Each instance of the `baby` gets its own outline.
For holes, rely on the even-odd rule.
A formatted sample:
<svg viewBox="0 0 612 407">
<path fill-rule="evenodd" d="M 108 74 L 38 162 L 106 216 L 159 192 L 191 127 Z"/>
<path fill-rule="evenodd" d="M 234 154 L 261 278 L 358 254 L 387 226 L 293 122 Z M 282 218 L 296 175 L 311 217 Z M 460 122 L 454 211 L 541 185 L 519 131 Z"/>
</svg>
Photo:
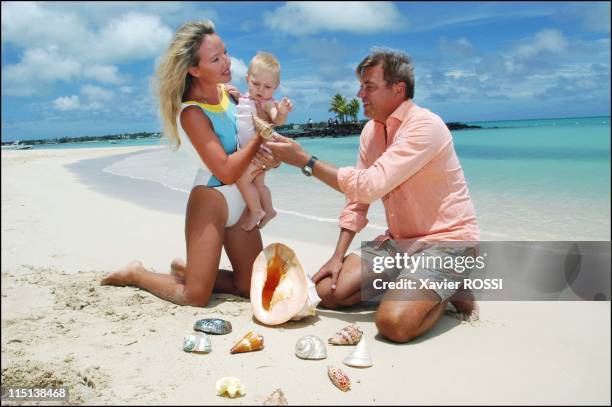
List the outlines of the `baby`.
<svg viewBox="0 0 612 407">
<path fill-rule="evenodd" d="M 284 97 L 280 102 L 276 102 L 272 97 L 280 82 L 280 65 L 273 55 L 263 52 L 258 52 L 249 65 L 246 79 L 249 93 L 240 97 L 236 112 L 236 117 L 238 141 L 240 146 L 246 145 L 249 139 L 255 135 L 255 131 L 252 116 L 257 116 L 257 103 L 266 116 L 261 118 L 275 125 L 281 125 L 285 123 L 288 114 L 293 108 L 292 102 Z M 252 173 L 260 169 L 251 164 L 236 183 L 244 199 L 249 210 L 249 216 L 241 226 L 243 230 L 250 231 L 258 225 L 260 229 L 277 214 L 272 205 L 271 192 L 265 184 L 265 173 L 261 172 L 254 177 Z"/>
</svg>

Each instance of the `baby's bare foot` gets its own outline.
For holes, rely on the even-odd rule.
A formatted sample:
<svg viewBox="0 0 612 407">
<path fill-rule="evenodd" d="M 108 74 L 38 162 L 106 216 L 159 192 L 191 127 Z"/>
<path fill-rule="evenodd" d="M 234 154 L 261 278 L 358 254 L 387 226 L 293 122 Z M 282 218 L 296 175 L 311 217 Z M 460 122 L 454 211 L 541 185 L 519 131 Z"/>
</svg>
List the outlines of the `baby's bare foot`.
<svg viewBox="0 0 612 407">
<path fill-rule="evenodd" d="M 259 223 L 258 228 L 261 229 L 272 219 L 277 216 L 277 212 L 273 209 L 270 210 L 265 212 L 265 216 L 263 217 Z"/>
<path fill-rule="evenodd" d="M 241 228 L 245 231 L 250 231 L 256 227 L 261 220 L 265 217 L 266 213 L 263 210 L 255 212 L 249 211 L 249 215 L 247 219 L 242 223 Z"/>
<path fill-rule="evenodd" d="M 177 257 L 171 262 L 171 274 L 181 278 L 185 278 L 186 264 L 181 258 Z"/>
<path fill-rule="evenodd" d="M 102 279 L 100 283 L 101 285 L 105 285 L 124 286 L 131 285 L 133 281 L 133 277 L 134 273 L 141 271 L 145 269 L 143 265 L 140 261 L 134 261 L 114 272 L 111 273 Z"/>
</svg>

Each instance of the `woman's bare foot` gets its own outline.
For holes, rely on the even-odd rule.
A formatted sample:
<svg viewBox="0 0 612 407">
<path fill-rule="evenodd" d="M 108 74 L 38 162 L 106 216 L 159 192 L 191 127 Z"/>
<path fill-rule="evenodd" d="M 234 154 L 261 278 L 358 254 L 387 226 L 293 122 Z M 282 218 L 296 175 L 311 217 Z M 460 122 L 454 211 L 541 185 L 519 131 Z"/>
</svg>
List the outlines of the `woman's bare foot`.
<svg viewBox="0 0 612 407">
<path fill-rule="evenodd" d="M 446 314 L 462 321 L 471 322 L 479 321 L 479 306 L 475 299 L 471 290 L 462 289 L 452 296 L 449 300 L 455 310 L 447 310 Z"/>
<path fill-rule="evenodd" d="M 116 271 L 111 273 L 102 279 L 100 283 L 102 285 L 106 285 L 123 286 L 132 285 L 134 279 L 133 277 L 135 273 L 142 271 L 146 271 L 143 265 L 140 261 L 134 261 Z"/>
<path fill-rule="evenodd" d="M 261 219 L 259 223 L 258 228 L 261 229 L 272 219 L 277 216 L 277 212 L 273 209 L 270 210 L 266 211 L 265 212 L 265 216 Z"/>
<path fill-rule="evenodd" d="M 260 211 L 254 212 L 249 210 L 249 214 L 247 218 L 241 226 L 241 228 L 245 231 L 250 231 L 256 227 L 262 219 L 266 216 L 266 212 L 262 210 Z"/>
<path fill-rule="evenodd" d="M 186 268 L 186 264 L 181 258 L 177 257 L 171 262 L 171 274 L 178 277 L 183 278 L 185 277 Z"/>
</svg>

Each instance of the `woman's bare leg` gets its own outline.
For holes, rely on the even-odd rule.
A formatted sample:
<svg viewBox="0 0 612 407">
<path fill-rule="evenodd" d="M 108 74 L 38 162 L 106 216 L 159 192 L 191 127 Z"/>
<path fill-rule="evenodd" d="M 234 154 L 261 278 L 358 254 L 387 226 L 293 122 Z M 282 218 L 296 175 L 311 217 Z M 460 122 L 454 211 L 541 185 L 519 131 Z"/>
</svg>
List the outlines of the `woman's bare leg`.
<svg viewBox="0 0 612 407">
<path fill-rule="evenodd" d="M 258 190 L 253 182 L 253 178 L 251 172 L 255 170 L 254 166 L 251 164 L 236 183 L 245 201 L 247 208 L 249 209 L 248 216 L 239 222 L 241 226 L 245 231 L 249 231 L 255 228 L 257 225 L 266 214 L 261 204 L 260 196 Z"/>
<path fill-rule="evenodd" d="M 260 197 L 262 206 L 265 213 L 265 216 L 260 220 L 259 225 L 259 229 L 263 228 L 267 223 L 277 215 L 272 203 L 272 198 L 271 193 L 269 189 L 265 184 L 265 173 L 260 173 L 262 174 L 257 175 L 253 181 L 253 183 L 257 189 Z"/>
<path fill-rule="evenodd" d="M 230 292 L 236 291 L 229 273 L 223 273 L 223 278 L 218 270 L 223 242 L 225 237 L 225 224 L 228 214 L 227 205 L 222 194 L 210 188 L 202 187 L 196 187 L 191 192 L 187 206 L 185 234 L 187 246 L 187 267 L 184 281 L 174 275 L 154 273 L 146 269 L 138 262 L 133 263 L 104 278 L 100 284 L 123 285 L 132 285 L 142 288 L 163 299 L 182 305 L 203 306 L 207 304 L 214 287 L 219 284 L 221 291 Z"/>
<path fill-rule="evenodd" d="M 263 249 L 263 245 L 260 233 L 258 229 L 246 231 L 239 227 L 242 219 L 247 215 L 245 210 L 241 219 L 232 227 L 226 229 L 224 247 L 233 268 L 233 283 L 237 290 L 239 295 L 248 298 L 250 294 L 250 288 L 252 268 L 256 257 Z"/>
</svg>

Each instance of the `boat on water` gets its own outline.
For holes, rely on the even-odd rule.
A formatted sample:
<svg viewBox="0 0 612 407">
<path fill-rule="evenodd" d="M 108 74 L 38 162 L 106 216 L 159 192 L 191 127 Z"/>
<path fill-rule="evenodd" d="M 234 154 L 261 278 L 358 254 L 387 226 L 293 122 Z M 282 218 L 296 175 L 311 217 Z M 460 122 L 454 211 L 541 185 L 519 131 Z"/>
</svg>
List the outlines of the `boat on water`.
<svg viewBox="0 0 612 407">
<path fill-rule="evenodd" d="M 32 149 L 32 145 L 25 145 L 20 142 L 21 141 L 16 141 L 12 143 L 14 144 L 6 145 L 2 145 L 2 150 L 25 150 Z"/>
</svg>

